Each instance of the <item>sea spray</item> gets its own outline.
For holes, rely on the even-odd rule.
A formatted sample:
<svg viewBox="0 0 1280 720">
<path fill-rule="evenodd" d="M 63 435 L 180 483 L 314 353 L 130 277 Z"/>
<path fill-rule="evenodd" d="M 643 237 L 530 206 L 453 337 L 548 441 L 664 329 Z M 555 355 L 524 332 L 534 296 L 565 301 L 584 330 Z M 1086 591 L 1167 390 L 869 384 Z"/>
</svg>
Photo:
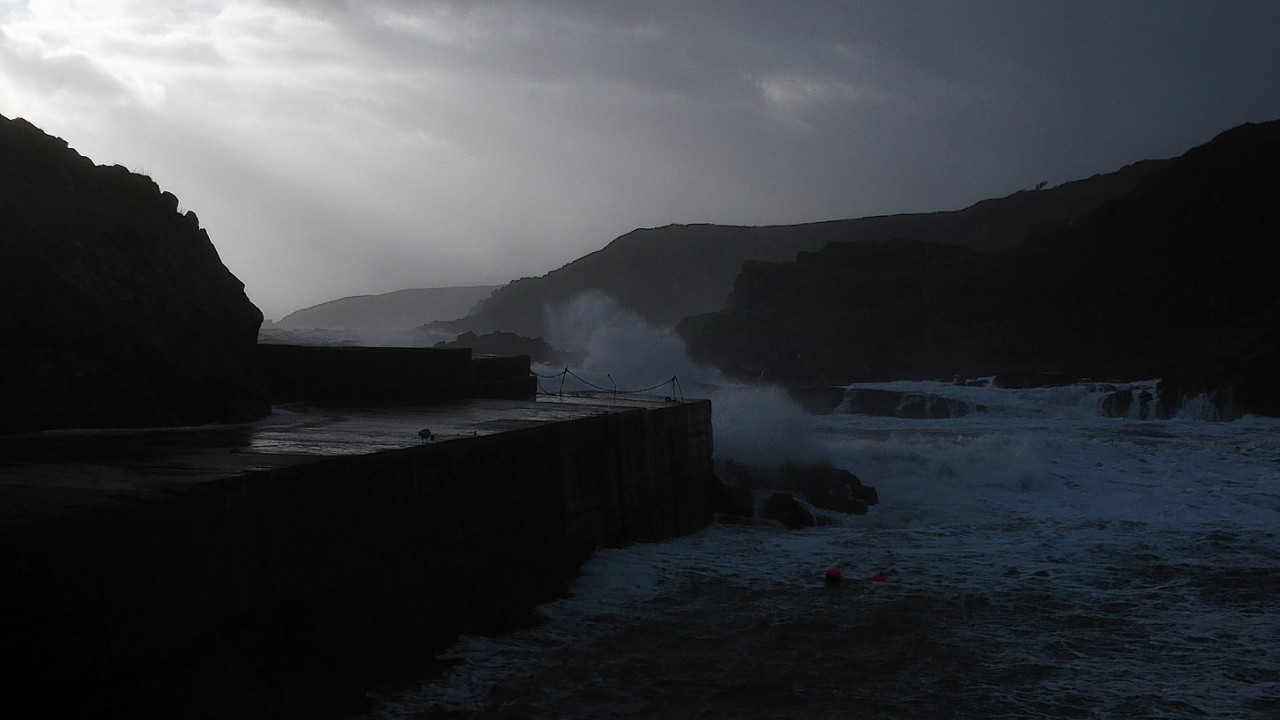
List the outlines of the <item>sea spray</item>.
<svg viewBox="0 0 1280 720">
<path fill-rule="evenodd" d="M 812 420 L 782 388 L 764 385 L 743 385 L 729 381 L 718 368 L 697 364 L 689 357 L 683 340 L 672 329 L 654 327 L 598 290 L 578 295 L 564 304 L 546 309 L 546 318 L 553 344 L 560 350 L 586 350 L 587 356 L 576 372 L 585 383 L 571 381 L 565 386 L 567 391 L 587 389 L 626 390 L 655 388 L 653 392 L 668 393 L 665 382 L 674 377 L 682 390 L 711 399 L 717 462 L 731 461 L 772 470 L 786 463 L 805 465 L 826 462 L 828 456 L 813 434 Z M 544 375 L 559 370 L 543 367 L 538 370 Z"/>
<path fill-rule="evenodd" d="M 559 305 L 544 306 L 544 319 L 548 332 L 547 341 L 561 351 L 582 351 L 587 349 L 593 336 L 605 328 L 646 328 L 650 327 L 639 316 L 623 307 L 602 291 L 595 290 L 582 293 Z"/>
<path fill-rule="evenodd" d="M 804 465 L 827 462 L 829 454 L 815 436 L 811 416 L 805 413 L 783 389 L 770 386 L 723 386 L 712 395 L 713 417 L 717 459 L 731 460 L 750 466 L 773 469 L 785 463 Z"/>
</svg>

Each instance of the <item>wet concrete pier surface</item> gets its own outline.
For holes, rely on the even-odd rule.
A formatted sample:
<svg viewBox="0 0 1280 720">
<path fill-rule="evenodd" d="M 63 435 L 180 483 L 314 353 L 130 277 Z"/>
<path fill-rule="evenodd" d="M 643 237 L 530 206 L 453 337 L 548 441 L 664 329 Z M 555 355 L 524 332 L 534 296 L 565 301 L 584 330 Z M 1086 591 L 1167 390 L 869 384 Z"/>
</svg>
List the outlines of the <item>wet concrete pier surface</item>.
<svg viewBox="0 0 1280 720">
<path fill-rule="evenodd" d="M 532 401 L 510 400 L 460 400 L 429 405 L 380 407 L 287 405 L 274 407 L 272 417 L 251 424 L 170 429 L 70 430 L 0 436 L 0 533 L 63 516 L 114 507 L 126 507 L 179 494 L 194 485 L 247 473 L 274 470 L 330 457 L 362 455 L 425 445 L 418 432 L 429 429 L 434 444 L 604 414 L 665 405 L 660 400 L 643 397 L 616 400 L 606 396 L 578 395 Z"/>
<path fill-rule="evenodd" d="M 470 400 L 416 407 L 278 407 L 271 418 L 250 425 L 176 430 L 55 432 L 0 437 L 0 628 L 8 645 L 0 669 L 7 706 L 88 717 L 341 717 L 370 685 L 407 664 L 428 660 L 460 632 L 496 633 L 525 622 L 533 606 L 561 594 L 583 560 L 597 547 L 660 539 L 694 531 L 707 522 L 712 487 L 710 403 L 595 397 L 554 401 Z"/>
</svg>

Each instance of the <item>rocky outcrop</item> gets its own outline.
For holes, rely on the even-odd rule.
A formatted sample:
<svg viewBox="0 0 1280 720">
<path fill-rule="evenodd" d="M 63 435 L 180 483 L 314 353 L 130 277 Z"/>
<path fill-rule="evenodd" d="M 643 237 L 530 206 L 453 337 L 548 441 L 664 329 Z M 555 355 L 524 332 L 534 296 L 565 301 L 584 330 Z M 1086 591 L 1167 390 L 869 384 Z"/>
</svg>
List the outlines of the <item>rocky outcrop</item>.
<svg viewBox="0 0 1280 720">
<path fill-rule="evenodd" d="M 683 320 L 678 328 L 696 362 L 716 364 L 732 376 L 797 385 L 838 385 L 891 379 L 996 376 L 1002 387 L 1046 386 L 1082 378 L 1116 379 L 1183 378 L 1179 398 L 1193 392 L 1196 385 L 1233 387 L 1230 403 L 1242 407 L 1241 391 L 1258 400 L 1254 412 L 1274 412 L 1273 351 L 1267 339 L 1276 330 L 1275 307 L 1280 306 L 1280 202 L 1280 121 L 1236 127 L 1155 170 L 1125 195 L 1103 203 L 1077 221 L 1044 227 L 1024 245 L 995 253 L 919 241 L 833 243 L 817 253 L 799 253 L 793 263 L 745 263 L 725 310 Z"/>
<path fill-rule="evenodd" d="M 1147 390 L 1134 391 L 1132 387 L 1123 387 L 1109 390 L 1100 403 L 1100 412 L 1107 417 L 1131 417 L 1144 420 L 1154 418 L 1156 414 L 1153 404 L 1154 396 Z"/>
<path fill-rule="evenodd" d="M 726 518 L 748 523 L 755 514 L 756 499 L 751 490 L 745 487 L 734 485 L 729 485 L 719 481 L 715 485 L 712 500 L 712 509 L 719 522 L 725 522 Z"/>
<path fill-rule="evenodd" d="M 0 305 L 0 433 L 60 427 L 158 426 L 247 420 L 269 412 L 264 392 L 250 377 L 251 357 L 262 315 L 245 295 L 243 284 L 227 270 L 193 212 L 180 212 L 178 199 L 148 178 L 118 166 L 98 166 L 24 120 L 0 118 L 0 284 L 6 302 Z"/>
<path fill-rule="evenodd" d="M 1244 327 L 1232 326 L 1232 334 L 1204 346 L 1201 359 L 1188 362 L 1185 367 L 1164 377 L 1157 387 L 1157 403 L 1159 415 L 1170 418 L 1186 411 L 1206 419 L 1231 420 L 1246 414 L 1280 417 L 1280 303 L 1267 312 L 1261 313 Z"/>
<path fill-rule="evenodd" d="M 857 476 L 845 470 L 826 465 L 801 466 L 789 464 L 782 468 L 779 475 L 781 487 L 801 494 L 815 507 L 847 514 L 866 514 L 869 506 L 879 504 L 878 492 L 873 487 L 865 486 Z"/>
<path fill-rule="evenodd" d="M 796 500 L 792 493 L 782 492 L 775 492 L 768 496 L 761 504 L 759 514 L 761 518 L 778 522 L 788 529 L 798 529 L 815 526 L 815 517 Z"/>
<path fill-rule="evenodd" d="M 733 504 L 732 514 L 742 514 L 745 508 L 742 498 L 742 490 L 774 491 L 759 509 L 759 517 L 777 520 L 789 525 L 790 519 L 804 517 L 791 508 L 798 494 L 813 507 L 843 514 L 866 514 L 869 506 L 879 504 L 878 494 L 874 487 L 865 486 L 857 476 L 845 470 L 821 463 L 805 465 L 787 463 L 773 469 L 746 466 L 729 460 L 718 468 L 718 474 L 724 485 L 722 506 L 717 511 L 726 511 L 728 505 Z"/>
</svg>

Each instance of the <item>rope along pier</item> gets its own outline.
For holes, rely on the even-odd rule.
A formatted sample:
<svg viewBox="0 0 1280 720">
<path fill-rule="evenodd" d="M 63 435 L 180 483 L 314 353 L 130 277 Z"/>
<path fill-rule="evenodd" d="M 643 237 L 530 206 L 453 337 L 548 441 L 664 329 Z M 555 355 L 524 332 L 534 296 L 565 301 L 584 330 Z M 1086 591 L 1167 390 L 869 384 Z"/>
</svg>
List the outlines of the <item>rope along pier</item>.
<svg viewBox="0 0 1280 720">
<path fill-rule="evenodd" d="M 615 400 L 618 396 L 635 396 L 644 395 L 665 386 L 670 386 L 671 391 L 667 398 L 668 400 L 684 402 L 683 392 L 677 376 L 673 375 L 668 379 L 648 387 L 637 389 L 619 389 L 609 373 L 605 373 L 614 387 L 603 387 L 582 377 L 566 366 L 561 372 L 550 375 L 546 375 L 530 371 L 537 379 L 538 395 L 561 397 L 580 393 L 603 392 L 612 394 Z M 590 390 L 573 391 L 566 393 L 564 386 L 567 378 L 573 378 Z M 543 382 L 559 380 L 559 386 L 554 392 L 545 388 Z"/>
</svg>

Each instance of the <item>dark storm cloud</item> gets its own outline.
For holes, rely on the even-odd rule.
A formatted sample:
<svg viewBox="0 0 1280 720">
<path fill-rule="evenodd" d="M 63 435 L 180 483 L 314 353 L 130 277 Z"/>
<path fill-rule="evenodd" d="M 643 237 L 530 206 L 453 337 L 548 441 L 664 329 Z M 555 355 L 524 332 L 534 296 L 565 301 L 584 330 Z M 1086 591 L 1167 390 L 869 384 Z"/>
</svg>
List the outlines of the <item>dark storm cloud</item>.
<svg viewBox="0 0 1280 720">
<path fill-rule="evenodd" d="M 1280 24 L 1280 5 L 1271 3 L 629 2 L 430 3 L 393 0 L 362 2 L 248 2 L 125 0 L 93 2 L 0 3 L 0 113 L 30 117 L 99 161 L 145 167 L 201 214 L 223 256 L 271 316 L 336 296 L 417 286 L 496 282 L 551 270 L 635 227 L 677 222 L 780 223 L 960 207 L 980 199 L 1111 170 L 1142 158 L 1172 156 L 1234 124 L 1280 116 L 1280 54 L 1270 36 Z"/>
</svg>

